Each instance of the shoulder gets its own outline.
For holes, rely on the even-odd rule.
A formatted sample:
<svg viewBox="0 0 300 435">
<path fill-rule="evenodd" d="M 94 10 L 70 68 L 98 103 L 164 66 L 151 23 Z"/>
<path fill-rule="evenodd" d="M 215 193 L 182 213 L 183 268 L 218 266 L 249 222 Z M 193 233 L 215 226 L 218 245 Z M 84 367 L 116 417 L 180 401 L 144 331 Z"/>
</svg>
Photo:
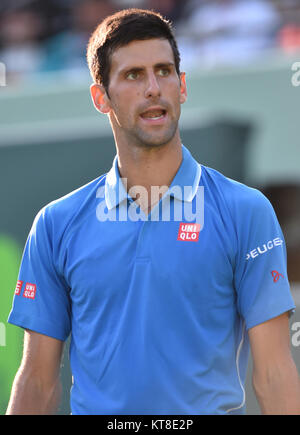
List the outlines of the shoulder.
<svg viewBox="0 0 300 435">
<path fill-rule="evenodd" d="M 45 205 L 37 214 L 34 221 L 32 230 L 35 230 L 36 227 L 42 225 L 52 230 L 55 234 L 63 232 L 70 226 L 75 223 L 78 219 L 83 218 L 92 211 L 93 206 L 96 202 L 96 195 L 99 188 L 105 185 L 106 173 L 79 188 Z"/>
<path fill-rule="evenodd" d="M 220 198 L 231 212 L 239 215 L 244 214 L 249 215 L 250 211 L 257 213 L 261 211 L 272 211 L 273 209 L 271 204 L 267 197 L 257 188 L 251 187 L 228 177 L 216 170 L 202 165 L 203 184 L 209 191 L 213 195 Z"/>
</svg>

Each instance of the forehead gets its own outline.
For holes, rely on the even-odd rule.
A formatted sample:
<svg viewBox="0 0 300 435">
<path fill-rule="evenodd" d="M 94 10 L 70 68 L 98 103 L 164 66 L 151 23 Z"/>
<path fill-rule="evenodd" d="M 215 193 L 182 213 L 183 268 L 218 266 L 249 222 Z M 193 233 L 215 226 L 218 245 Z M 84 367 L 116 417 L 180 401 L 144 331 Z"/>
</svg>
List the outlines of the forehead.
<svg viewBox="0 0 300 435">
<path fill-rule="evenodd" d="M 174 57 L 171 45 L 167 39 L 160 39 L 154 39 L 133 41 L 126 45 L 117 49 L 112 53 L 111 60 L 111 68 L 110 70 L 111 74 L 117 73 L 125 69 L 136 67 L 147 67 L 164 63 L 174 63 Z"/>
</svg>

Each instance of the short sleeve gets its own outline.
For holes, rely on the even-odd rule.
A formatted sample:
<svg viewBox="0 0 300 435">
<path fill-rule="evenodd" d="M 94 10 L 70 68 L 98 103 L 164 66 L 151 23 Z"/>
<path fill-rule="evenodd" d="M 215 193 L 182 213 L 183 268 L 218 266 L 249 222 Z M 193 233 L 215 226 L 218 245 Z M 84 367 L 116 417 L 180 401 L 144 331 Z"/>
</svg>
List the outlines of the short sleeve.
<svg viewBox="0 0 300 435">
<path fill-rule="evenodd" d="M 66 340 L 70 332 L 70 306 L 69 289 L 63 277 L 58 270 L 54 246 L 55 246 L 55 235 L 52 230 L 51 219 L 45 207 L 37 216 L 34 222 L 26 243 L 22 259 L 12 307 L 8 320 L 9 323 L 64 341 Z"/>
<path fill-rule="evenodd" d="M 287 261 L 285 241 L 282 231 L 271 203 L 260 191 L 252 189 L 251 197 L 247 201 L 243 201 L 239 208 L 239 216 L 237 220 L 238 254 L 234 276 L 235 287 L 237 292 L 238 309 L 246 324 L 247 329 L 278 316 L 286 312 L 295 310 L 295 305 L 291 294 L 287 271 Z"/>
</svg>

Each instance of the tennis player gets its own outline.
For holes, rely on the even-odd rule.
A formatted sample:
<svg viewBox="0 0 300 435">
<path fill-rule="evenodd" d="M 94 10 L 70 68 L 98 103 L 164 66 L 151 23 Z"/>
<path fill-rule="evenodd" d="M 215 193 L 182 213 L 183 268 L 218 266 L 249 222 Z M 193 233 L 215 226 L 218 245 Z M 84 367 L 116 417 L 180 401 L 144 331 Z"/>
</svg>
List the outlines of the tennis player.
<svg viewBox="0 0 300 435">
<path fill-rule="evenodd" d="M 250 349 L 253 357 L 253 384 L 263 414 L 300 414 L 299 378 L 290 350 L 289 315 L 295 308 L 290 292 L 286 266 L 286 251 L 283 235 L 271 204 L 259 191 L 227 178 L 218 172 L 196 162 L 181 140 L 178 125 L 181 108 L 187 97 L 185 75 L 180 69 L 180 57 L 170 24 L 157 13 L 131 8 L 107 17 L 94 32 L 89 42 L 87 58 L 93 80 L 91 95 L 96 109 L 109 117 L 116 145 L 116 156 L 109 172 L 70 194 L 49 204 L 38 213 L 26 243 L 9 321 L 25 329 L 24 354 L 12 388 L 7 414 L 49 414 L 57 412 L 61 390 L 59 375 L 64 342 L 71 334 L 70 357 L 73 380 L 71 395 L 71 414 L 141 415 L 146 414 L 245 414 L 245 380 Z"/>
</svg>

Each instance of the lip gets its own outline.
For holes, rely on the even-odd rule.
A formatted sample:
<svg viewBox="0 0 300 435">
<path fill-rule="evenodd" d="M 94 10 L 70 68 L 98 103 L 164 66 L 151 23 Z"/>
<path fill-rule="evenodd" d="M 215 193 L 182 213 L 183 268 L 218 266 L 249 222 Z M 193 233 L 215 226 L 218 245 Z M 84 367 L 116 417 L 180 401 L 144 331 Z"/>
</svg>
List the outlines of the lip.
<svg viewBox="0 0 300 435">
<path fill-rule="evenodd" d="M 150 125 L 158 125 L 162 124 L 166 121 L 168 114 L 167 110 L 164 108 L 160 106 L 153 106 L 148 108 L 140 114 L 140 118 L 145 124 Z M 163 115 L 158 118 L 146 118 L 142 116 L 144 114 L 150 111 L 162 111 L 164 112 Z"/>
</svg>

